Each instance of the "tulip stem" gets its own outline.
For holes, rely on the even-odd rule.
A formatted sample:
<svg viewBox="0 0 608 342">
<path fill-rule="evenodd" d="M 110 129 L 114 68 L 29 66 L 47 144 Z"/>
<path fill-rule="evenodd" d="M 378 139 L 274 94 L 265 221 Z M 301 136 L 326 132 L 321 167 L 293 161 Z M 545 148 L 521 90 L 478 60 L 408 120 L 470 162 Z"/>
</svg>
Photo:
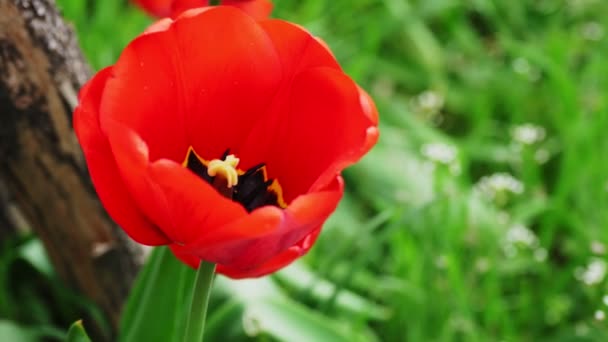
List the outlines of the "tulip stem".
<svg viewBox="0 0 608 342">
<path fill-rule="evenodd" d="M 206 314 L 216 266 L 215 264 L 206 262 L 201 260 L 196 276 L 192 293 L 192 299 L 190 313 L 187 320 L 186 327 L 185 337 L 184 341 L 189 342 L 199 342 L 203 341 L 203 335 L 205 326 Z"/>
</svg>

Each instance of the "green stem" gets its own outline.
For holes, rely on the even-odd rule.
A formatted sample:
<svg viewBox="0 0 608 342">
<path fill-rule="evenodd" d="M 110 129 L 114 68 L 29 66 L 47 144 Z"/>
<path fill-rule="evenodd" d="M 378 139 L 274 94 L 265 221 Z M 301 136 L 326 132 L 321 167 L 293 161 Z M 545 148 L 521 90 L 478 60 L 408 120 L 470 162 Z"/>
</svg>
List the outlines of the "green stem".
<svg viewBox="0 0 608 342">
<path fill-rule="evenodd" d="M 203 336 L 205 324 L 207 308 L 216 266 L 215 264 L 206 262 L 201 260 L 197 273 L 192 294 L 192 299 L 190 313 L 187 320 L 185 336 L 185 342 L 199 342 L 203 341 Z"/>
<path fill-rule="evenodd" d="M 220 5 L 220 0 L 210 0 L 209 3 L 210 6 Z"/>
</svg>

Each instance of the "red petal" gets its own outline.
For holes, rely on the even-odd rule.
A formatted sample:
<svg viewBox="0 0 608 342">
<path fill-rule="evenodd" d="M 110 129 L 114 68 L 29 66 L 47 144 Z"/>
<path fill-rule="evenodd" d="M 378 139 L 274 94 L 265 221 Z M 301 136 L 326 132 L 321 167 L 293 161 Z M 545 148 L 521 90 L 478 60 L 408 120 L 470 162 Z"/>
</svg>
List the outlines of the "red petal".
<svg viewBox="0 0 608 342">
<path fill-rule="evenodd" d="M 269 16 L 273 8 L 273 4 L 268 0 L 224 0 L 220 3 L 224 5 L 236 7 L 244 11 L 249 15 L 257 19 L 263 19 Z M 175 17 L 189 9 L 210 5 L 208 0 L 174 0 L 172 6 L 172 16 Z"/>
<path fill-rule="evenodd" d="M 266 20 L 259 23 L 271 39 L 281 63 L 282 73 L 282 83 L 271 105 L 266 112 L 263 117 L 251 131 L 243 146 L 239 155 L 242 159 L 240 165 L 244 170 L 260 162 L 266 162 L 270 154 L 274 153 L 272 147 L 283 142 L 276 138 L 280 131 L 284 133 L 292 81 L 301 72 L 312 68 L 324 66 L 334 69 L 340 70 L 340 66 L 324 44 L 304 29 L 296 25 L 280 20 Z M 272 170 L 268 170 L 274 178 L 277 174 Z M 295 195 L 287 199 L 288 200 L 294 199 Z"/>
<path fill-rule="evenodd" d="M 235 268 L 221 264 L 217 266 L 217 272 L 234 279 L 251 278 L 264 276 L 273 273 L 290 264 L 307 253 L 313 245 L 321 231 L 321 225 L 295 245 L 280 253 L 274 256 L 269 260 L 262 264 L 256 267 L 243 269 Z M 171 249 L 175 256 L 192 268 L 197 269 L 201 259 L 193 255 L 184 252 L 183 247 L 176 245 L 170 245 Z"/>
<path fill-rule="evenodd" d="M 186 107 L 186 121 L 188 125 L 188 136 L 196 151 L 205 159 L 218 158 L 228 147 L 239 156 L 238 148 L 252 127 L 267 109 L 272 100 L 280 81 L 280 65 L 272 44 L 262 29 L 249 17 L 238 10 L 220 5 L 191 18 L 183 18 L 175 23 L 176 36 L 180 38 L 181 58 L 188 73 L 184 79 L 185 99 L 189 100 Z M 192 42 L 192 37 L 196 37 L 196 43 Z"/>
<path fill-rule="evenodd" d="M 255 269 L 297 244 L 317 229 L 335 209 L 343 193 L 343 183 L 341 177 L 336 177 L 334 182 L 327 190 L 300 196 L 285 210 L 269 206 L 255 210 L 250 214 L 212 232 L 193 243 L 182 247 L 174 247 L 180 254 L 189 254 L 201 259 L 217 263 L 227 268 L 248 271 Z"/>
<path fill-rule="evenodd" d="M 321 226 L 316 228 L 308 235 L 295 245 L 272 258 L 258 267 L 244 270 L 222 265 L 218 265 L 217 272 L 225 275 L 231 278 L 237 279 L 259 277 L 273 273 L 287 266 L 297 259 L 305 255 L 313 245 L 321 231 Z M 194 260 L 188 260 L 191 262 Z"/>
<path fill-rule="evenodd" d="M 184 248 L 182 246 L 175 244 L 173 244 L 169 246 L 173 254 L 181 261 L 185 264 L 194 269 L 198 269 L 201 259 L 193 255 L 183 251 Z"/>
<path fill-rule="evenodd" d="M 168 31 L 158 31 L 145 34 L 132 41 L 122 54 L 113 69 L 113 77 L 109 79 L 101 103 L 100 119 L 102 130 L 108 134 L 107 121 L 114 121 L 131 128 L 147 143 L 151 159 L 155 160 L 163 157 L 182 162 L 189 146 L 186 138 L 183 117 L 180 113 L 181 107 L 176 71 L 173 62 L 174 56 L 171 48 L 173 41 Z"/>
<path fill-rule="evenodd" d="M 205 159 L 217 158 L 228 148 L 232 148 L 234 153 L 252 126 L 266 109 L 276 91 L 280 76 L 280 69 L 274 48 L 265 33 L 251 18 L 240 11 L 226 6 L 220 6 L 202 11 L 196 10 L 186 12 L 170 25 L 166 31 L 153 31 L 137 38 L 125 50 L 114 68 L 115 78 L 109 81 L 103 98 L 101 124 L 105 131 L 105 120 L 114 120 L 132 128 L 148 144 L 151 162 L 160 158 L 167 158 L 181 163 L 190 144 Z"/>
<path fill-rule="evenodd" d="M 299 73 L 293 81 L 288 99 L 282 106 L 275 108 L 274 117 L 266 120 L 267 126 L 258 126 L 251 134 L 245 147 L 252 147 L 242 155 L 253 154 L 265 161 L 270 178 L 277 178 L 282 185 L 284 198 L 288 202 L 298 195 L 323 188 L 345 167 L 355 162 L 372 147 L 378 138 L 377 123 L 377 113 L 373 104 L 367 95 L 347 76 L 338 70 L 327 68 L 314 68 Z M 268 125 L 274 133 L 270 138 Z"/>
<path fill-rule="evenodd" d="M 175 232 L 175 237 L 174 241 L 188 244 L 201 239 L 213 239 L 216 231 L 226 224 L 244 217 L 247 213 L 243 206 L 224 197 L 208 183 L 180 165 L 168 160 L 161 160 L 152 164 L 149 171 L 152 181 L 157 185 L 164 195 Z"/>
<path fill-rule="evenodd" d="M 322 66 L 340 70 L 340 66 L 331 52 L 324 43 L 301 27 L 291 23 L 280 20 L 272 19 L 263 21 L 258 24 L 264 29 L 271 40 L 282 64 L 284 79 L 289 80 L 296 76 L 299 72 L 310 68 Z"/>
<path fill-rule="evenodd" d="M 144 215 L 161 229 L 172 241 L 176 241 L 173 226 L 168 209 L 166 201 L 161 191 L 152 182 L 148 174 L 149 158 L 148 148 L 145 142 L 131 129 L 113 121 L 109 121 L 106 123 L 108 130 L 108 139 L 120 173 L 128 190 Z"/>
<path fill-rule="evenodd" d="M 208 6 L 209 0 L 173 0 L 171 7 L 171 16 L 175 18 L 176 17 L 187 10 L 204 6 Z"/>
<path fill-rule="evenodd" d="M 271 13 L 273 8 L 273 4 L 268 0 L 223 0 L 221 4 L 223 5 L 234 6 L 244 11 L 248 14 L 256 19 L 263 19 L 268 17 Z"/>
<path fill-rule="evenodd" d="M 166 31 L 173 22 L 174 21 L 170 18 L 166 18 L 159 20 L 150 25 L 142 34 L 143 35 L 151 33 Z"/>
<path fill-rule="evenodd" d="M 227 266 L 221 264 L 217 266 L 217 272 L 234 279 L 250 278 L 259 277 L 275 272 L 291 263 L 300 257 L 306 254 L 312 245 L 311 241 L 315 240 L 320 231 L 320 227 L 306 237 L 299 243 L 276 255 L 266 262 L 254 268 L 242 269 L 234 268 Z M 171 249 L 175 256 L 183 262 L 194 269 L 198 269 L 201 260 L 192 254 L 184 253 L 181 246 L 175 245 L 170 245 Z"/>
<path fill-rule="evenodd" d="M 162 159 L 149 164 L 147 150 L 144 142 L 135 133 L 119 124 L 111 124 L 110 142 L 119 164 L 119 168 L 140 208 L 155 222 L 172 241 L 182 244 L 187 244 L 213 234 L 217 229 L 248 214 L 241 205 L 227 199 L 221 195 L 209 184 L 181 165 L 166 159 Z"/>
<path fill-rule="evenodd" d="M 146 11 L 149 15 L 157 17 L 165 17 L 170 15 L 171 4 L 174 0 L 133 0 L 134 2 Z"/>
<path fill-rule="evenodd" d="M 322 188 L 345 167 L 359 159 L 373 144 L 377 138 L 377 113 L 372 101 L 342 72 L 334 57 L 324 44 L 304 30 L 291 24 L 276 20 L 269 20 L 260 22 L 274 43 L 283 65 L 284 80 L 280 92 L 265 116 L 251 132 L 239 155 L 244 159 L 243 168 L 248 168 L 248 160 L 263 161 L 267 163 L 270 178 L 279 178 L 287 203 L 302 193 Z"/>
<path fill-rule="evenodd" d="M 113 220 L 125 230 L 127 234 L 137 242 L 148 245 L 161 245 L 169 243 L 167 237 L 163 234 L 148 220 L 144 217 L 126 189 L 124 182 L 118 171 L 116 163 L 112 155 L 107 139 L 102 133 L 99 126 L 98 109 L 101 96 L 106 83 L 112 72 L 111 67 L 102 70 L 81 90 L 80 97 L 82 101 L 74 113 L 74 128 L 82 146 L 92 180 L 101 201 Z"/>
<path fill-rule="evenodd" d="M 219 273 L 234 279 L 252 278 L 259 277 L 272 273 L 286 266 L 301 256 L 300 249 L 298 246 L 294 246 L 275 256 L 265 263 L 255 268 L 247 269 L 232 268 L 231 266 L 218 265 L 217 269 L 217 273 Z"/>
</svg>

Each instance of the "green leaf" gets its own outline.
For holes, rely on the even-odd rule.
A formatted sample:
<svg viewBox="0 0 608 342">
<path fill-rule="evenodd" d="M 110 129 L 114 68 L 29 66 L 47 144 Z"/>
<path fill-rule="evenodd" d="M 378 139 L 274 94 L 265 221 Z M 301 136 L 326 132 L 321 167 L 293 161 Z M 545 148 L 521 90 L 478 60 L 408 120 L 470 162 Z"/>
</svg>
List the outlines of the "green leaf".
<svg viewBox="0 0 608 342">
<path fill-rule="evenodd" d="M 267 334 L 281 341 L 299 342 L 316 341 L 332 342 L 345 341 L 374 341 L 378 339 L 365 327 L 338 321 L 290 299 L 276 286 L 270 278 L 265 278 L 233 281 L 219 276 L 216 280 L 216 288 L 226 291 L 233 299 L 241 301 L 246 309 L 243 318 L 244 328 L 247 334 L 254 336 L 262 334 Z"/>
<path fill-rule="evenodd" d="M 234 281 L 221 276 L 216 279 L 214 298 L 219 298 L 218 294 L 225 294 L 229 300 L 219 306 L 211 306 L 209 314 L 209 326 L 205 333 L 206 338 L 233 336 L 242 338 L 242 328 L 250 335 L 267 334 L 280 340 L 291 341 L 368 341 L 376 339 L 364 325 L 360 327 L 330 318 L 288 298 L 270 278 Z M 195 272 L 177 260 L 166 247 L 156 248 L 139 276 L 127 302 L 121 323 L 119 341 L 181 341 L 189 303 Z M 243 322 L 243 327 L 236 326 L 239 332 L 225 330 L 235 328 L 234 322 Z"/>
<path fill-rule="evenodd" d="M 66 342 L 89 342 L 91 341 L 85 330 L 81 320 L 79 320 L 74 323 L 71 326 L 68 331 L 67 335 Z"/>
<path fill-rule="evenodd" d="M 297 262 L 292 265 L 277 273 L 277 277 L 287 283 L 292 287 L 302 291 L 310 291 L 311 295 L 320 303 L 326 302 L 336 295 L 335 305 L 342 310 L 362 316 L 364 316 L 378 320 L 387 320 L 390 316 L 390 311 L 386 308 L 375 303 L 353 292 L 346 289 L 340 288 L 335 284 L 327 280 L 322 278 L 305 267 L 302 263 Z"/>
<path fill-rule="evenodd" d="M 300 342 L 315 341 L 335 342 L 342 341 L 372 341 L 376 339 L 357 330 L 350 330 L 350 325 L 341 323 L 327 318 L 317 312 L 306 307 L 285 297 L 273 297 L 249 306 L 243 319 L 248 333 L 255 336 L 261 333 L 266 333 L 282 341 Z"/>
<path fill-rule="evenodd" d="M 190 294 L 196 273 L 178 261 L 166 247 L 158 247 L 152 253 L 150 258 L 138 277 L 127 302 L 121 320 L 119 336 L 119 341 L 181 341 L 188 307 Z"/>
<path fill-rule="evenodd" d="M 20 326 L 12 322 L 4 320 L 0 320 L 0 337 L 2 337 L 2 340 L 8 341 L 23 342 L 27 342 L 31 341 L 34 342 L 38 340 L 38 337 L 36 333 L 30 330 Z"/>
<path fill-rule="evenodd" d="M 48 256 L 41 241 L 38 239 L 32 239 L 22 245 L 18 250 L 19 256 L 28 262 L 37 270 L 41 273 L 48 277 L 52 276 L 54 272 Z"/>
<path fill-rule="evenodd" d="M 35 342 L 43 340 L 59 340 L 64 339 L 65 333 L 53 327 L 47 325 L 27 326 L 29 327 L 19 325 L 12 321 L 0 319 L 0 341 L 21 342 Z"/>
</svg>

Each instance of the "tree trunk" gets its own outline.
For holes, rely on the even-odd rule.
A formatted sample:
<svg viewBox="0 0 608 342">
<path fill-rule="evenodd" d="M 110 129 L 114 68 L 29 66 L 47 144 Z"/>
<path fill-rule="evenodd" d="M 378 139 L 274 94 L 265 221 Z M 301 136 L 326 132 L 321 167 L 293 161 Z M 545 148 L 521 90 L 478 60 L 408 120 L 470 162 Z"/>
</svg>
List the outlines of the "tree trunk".
<svg viewBox="0 0 608 342">
<path fill-rule="evenodd" d="M 9 198 L 21 212 L 31 228 L 42 240 L 57 272 L 71 286 L 96 302 L 107 316 L 115 331 L 118 324 L 120 311 L 141 262 L 141 248 L 132 243 L 108 217 L 98 200 L 87 173 L 83 157 L 72 128 L 71 113 L 77 101 L 77 92 L 91 74 L 79 48 L 73 31 L 62 19 L 55 6 L 54 0 L 0 0 L 0 184 L 4 193 L 3 198 Z M 1 212 L 6 213 L 8 208 L 2 208 Z M 8 220 L 4 214 L 1 221 Z"/>
</svg>

